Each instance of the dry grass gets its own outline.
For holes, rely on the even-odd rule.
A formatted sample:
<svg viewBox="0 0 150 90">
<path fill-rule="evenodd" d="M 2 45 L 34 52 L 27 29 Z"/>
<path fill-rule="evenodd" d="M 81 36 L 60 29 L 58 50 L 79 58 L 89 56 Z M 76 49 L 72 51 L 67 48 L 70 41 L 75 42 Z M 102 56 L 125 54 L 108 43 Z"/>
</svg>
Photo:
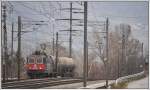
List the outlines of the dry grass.
<svg viewBox="0 0 150 90">
<path fill-rule="evenodd" d="M 127 87 L 128 83 L 126 82 L 120 82 L 122 83 L 115 84 L 115 83 L 111 85 L 111 88 L 114 89 L 123 89 Z"/>
<path fill-rule="evenodd" d="M 128 85 L 129 82 L 136 80 L 138 80 L 145 77 L 145 75 L 141 75 L 143 76 L 133 77 L 135 78 L 129 78 L 127 81 L 121 82 L 117 84 L 115 84 L 115 83 L 111 85 L 111 88 L 114 89 L 125 89 Z"/>
</svg>

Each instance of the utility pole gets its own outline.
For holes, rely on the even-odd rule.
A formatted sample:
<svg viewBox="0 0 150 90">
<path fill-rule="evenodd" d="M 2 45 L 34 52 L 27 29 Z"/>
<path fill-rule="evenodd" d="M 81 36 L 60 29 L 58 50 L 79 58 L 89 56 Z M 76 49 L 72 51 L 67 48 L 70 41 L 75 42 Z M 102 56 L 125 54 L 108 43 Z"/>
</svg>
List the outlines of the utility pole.
<svg viewBox="0 0 150 90">
<path fill-rule="evenodd" d="M 55 51 L 54 47 L 55 43 L 54 45 L 55 41 L 54 36 L 54 23 L 53 26 L 53 57 L 54 55 L 54 49 Z"/>
<path fill-rule="evenodd" d="M 87 1 L 84 1 L 84 62 L 83 69 L 84 73 L 83 74 L 83 78 L 84 79 L 83 82 L 84 80 L 83 85 L 85 88 L 87 84 L 87 64 L 88 66 L 87 57 L 87 8 L 88 6 Z"/>
<path fill-rule="evenodd" d="M 21 16 L 18 16 L 18 46 L 17 55 L 18 69 L 18 80 L 20 80 L 20 68 L 21 54 Z"/>
<path fill-rule="evenodd" d="M 124 63 L 125 59 L 124 61 L 125 56 L 124 58 L 125 45 L 125 38 L 124 31 L 124 27 L 123 24 L 121 28 L 122 30 L 122 63 L 121 72 L 122 70 L 121 76 L 125 75 L 124 74 L 124 69 L 125 71 L 124 67 Z"/>
<path fill-rule="evenodd" d="M 6 68 L 7 66 L 6 67 L 8 59 L 8 55 L 6 54 L 8 54 L 7 49 L 7 34 L 6 21 L 6 6 L 5 5 L 1 6 L 3 7 L 3 15 L 2 13 L 3 17 L 3 35 L 4 33 L 3 37 L 4 35 L 3 40 L 4 54 L 4 58 L 2 64 L 3 62 L 3 82 L 5 82 L 7 70 Z"/>
<path fill-rule="evenodd" d="M 88 64 L 88 39 L 87 42 L 87 79 L 88 77 L 88 69 L 89 71 Z"/>
<path fill-rule="evenodd" d="M 72 58 L 72 1 L 70 4 L 70 38 L 69 41 L 70 39 L 69 45 L 69 49 L 70 47 L 69 52 L 69 57 Z"/>
<path fill-rule="evenodd" d="M 12 23 L 12 33 L 11 46 L 11 56 L 13 56 L 13 37 L 14 33 L 13 35 L 14 29 L 14 23 Z"/>
<path fill-rule="evenodd" d="M 53 57 L 54 55 L 54 51 L 55 51 L 54 47 L 55 43 L 54 45 L 55 39 L 53 37 Z"/>
<path fill-rule="evenodd" d="M 119 66 L 120 66 L 119 63 L 120 65 L 119 58 L 119 48 L 118 50 L 118 79 L 120 77 L 119 72 L 120 74 L 120 71 Z"/>
<path fill-rule="evenodd" d="M 18 39 L 18 43 L 17 56 L 16 54 L 17 58 L 17 65 L 18 69 L 17 76 L 18 80 L 20 80 L 20 75 L 21 71 L 20 73 L 21 66 L 20 68 L 21 61 L 21 57 L 22 59 L 21 54 L 21 32 L 32 32 L 30 31 L 21 31 L 22 26 L 21 17 L 22 16 L 18 16 L 18 31 L 14 31 L 12 32 L 17 32 L 18 34 L 17 33 Z"/>
<path fill-rule="evenodd" d="M 70 32 L 69 41 L 69 57 L 72 58 L 72 32 L 75 31 L 80 31 L 78 30 L 72 30 L 72 21 L 77 20 L 82 20 L 80 19 L 73 19 L 72 16 L 73 10 L 81 10 L 77 8 L 72 8 L 72 2 L 70 2 L 70 8 L 64 8 L 61 10 L 69 10 L 70 12 L 70 18 L 68 19 L 56 19 L 59 20 L 69 20 L 70 22 L 70 30 L 59 30 L 62 31 L 69 31 Z M 75 12 L 78 13 L 80 12 Z"/>
<path fill-rule="evenodd" d="M 145 63 L 143 56 L 143 42 L 142 44 L 142 51 L 141 49 L 142 55 L 142 63 L 143 65 L 142 64 L 143 68 L 144 71 Z"/>
<path fill-rule="evenodd" d="M 13 60 L 14 62 L 13 55 L 13 39 L 14 33 L 13 35 L 14 29 L 14 23 L 12 21 L 12 34 L 11 47 L 11 77 L 12 79 L 13 68 L 12 70 L 13 66 L 12 68 L 13 64 Z"/>
<path fill-rule="evenodd" d="M 58 66 L 57 68 L 58 64 L 58 31 L 56 34 L 56 56 L 55 65 L 55 69 L 56 75 L 57 77 L 58 70 Z"/>
<path fill-rule="evenodd" d="M 109 35 L 108 32 L 109 21 L 107 17 L 106 22 L 106 58 L 107 56 L 106 65 L 106 89 L 108 86 L 108 67 L 109 55 L 108 51 L 109 47 L 109 43 L 108 36 Z"/>
</svg>

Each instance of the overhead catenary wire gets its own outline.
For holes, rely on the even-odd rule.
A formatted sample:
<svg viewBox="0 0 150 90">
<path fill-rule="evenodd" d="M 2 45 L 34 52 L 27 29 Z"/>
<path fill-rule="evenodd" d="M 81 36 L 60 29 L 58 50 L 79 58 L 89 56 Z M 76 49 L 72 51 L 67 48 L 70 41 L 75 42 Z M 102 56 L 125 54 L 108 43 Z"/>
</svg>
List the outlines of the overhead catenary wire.
<svg viewBox="0 0 150 90">
<path fill-rule="evenodd" d="M 46 34 L 47 34 L 47 33 L 46 32 Z"/>
</svg>

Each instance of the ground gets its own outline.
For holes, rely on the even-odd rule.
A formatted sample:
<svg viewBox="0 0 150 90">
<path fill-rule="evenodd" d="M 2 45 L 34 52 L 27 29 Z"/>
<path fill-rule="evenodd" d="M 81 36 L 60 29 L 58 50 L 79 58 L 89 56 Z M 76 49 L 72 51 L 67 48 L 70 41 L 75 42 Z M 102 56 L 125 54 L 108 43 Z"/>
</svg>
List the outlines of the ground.
<svg viewBox="0 0 150 90">
<path fill-rule="evenodd" d="M 46 87 L 44 89 L 78 89 L 78 88 L 83 87 L 83 82 L 80 82 L 81 83 L 65 84 L 65 85 L 50 86 L 50 87 Z M 105 80 L 98 80 L 98 81 L 89 81 L 87 84 L 87 85 L 96 84 L 96 83 L 102 83 L 102 82 L 105 82 Z M 43 88 L 42 88 L 43 89 Z"/>
<path fill-rule="evenodd" d="M 127 88 L 132 89 L 148 89 L 149 88 L 149 84 L 148 80 L 149 82 L 149 77 L 148 76 L 144 78 L 142 78 L 142 79 L 130 82 L 128 84 Z"/>
</svg>

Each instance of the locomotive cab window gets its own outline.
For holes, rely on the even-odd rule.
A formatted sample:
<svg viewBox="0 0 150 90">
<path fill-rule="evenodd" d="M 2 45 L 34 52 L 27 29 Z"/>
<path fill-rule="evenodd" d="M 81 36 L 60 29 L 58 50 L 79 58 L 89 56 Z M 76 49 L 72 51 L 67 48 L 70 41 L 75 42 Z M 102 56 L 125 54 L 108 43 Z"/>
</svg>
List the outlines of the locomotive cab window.
<svg viewBox="0 0 150 90">
<path fill-rule="evenodd" d="M 41 58 L 37 58 L 37 63 L 40 64 L 42 63 L 42 59 Z"/>
<path fill-rule="evenodd" d="M 28 63 L 34 63 L 34 58 L 29 58 Z"/>
</svg>

